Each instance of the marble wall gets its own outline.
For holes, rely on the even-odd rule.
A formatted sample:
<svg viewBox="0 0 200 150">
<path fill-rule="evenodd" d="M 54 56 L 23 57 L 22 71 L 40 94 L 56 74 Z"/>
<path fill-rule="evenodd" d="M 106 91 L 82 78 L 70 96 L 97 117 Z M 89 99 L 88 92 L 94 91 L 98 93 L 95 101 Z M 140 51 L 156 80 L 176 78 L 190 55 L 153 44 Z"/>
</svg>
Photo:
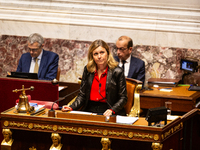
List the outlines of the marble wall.
<svg viewBox="0 0 200 150">
<path fill-rule="evenodd" d="M 43 1 L 39 0 L 0 0 L 0 76 L 5 76 L 7 71 L 15 71 L 17 66 L 18 61 L 22 53 L 26 52 L 26 37 L 33 33 L 40 33 L 45 39 L 45 49 L 53 51 L 59 54 L 60 58 L 59 64 L 61 68 L 61 81 L 77 82 L 77 77 L 81 76 L 83 67 L 87 62 L 87 51 L 91 42 L 97 39 L 102 39 L 108 43 L 113 51 L 113 55 L 116 55 L 112 48 L 118 37 L 122 35 L 130 36 L 133 40 L 134 44 L 134 48 L 133 55 L 144 60 L 146 65 L 146 80 L 151 77 L 170 78 L 181 78 L 182 72 L 179 68 L 179 62 L 181 58 L 189 57 L 189 56 L 200 59 L 199 51 L 200 47 L 200 1 L 198 0 L 135 0 L 47 0 Z"/>
<path fill-rule="evenodd" d="M 150 77 L 161 78 L 181 78 L 183 72 L 180 68 L 180 59 L 182 58 L 191 57 L 195 58 L 200 59 L 200 49 L 192 49 L 169 47 L 165 47 L 145 45 L 135 45 L 133 49 L 132 55 L 141 59 L 145 61 L 146 75 L 146 82 Z M 82 75 L 83 69 L 87 62 L 87 55 L 88 49 L 91 43 L 91 42 L 87 41 L 69 40 L 63 39 L 59 39 L 45 38 L 45 44 L 44 49 L 47 50 L 52 51 L 59 54 L 59 65 L 61 69 L 61 81 L 73 82 L 77 82 L 79 77 Z M 0 38 L 0 76 L 6 76 L 7 71 L 15 71 L 17 67 L 21 54 L 27 52 L 27 37 L 17 36 L 2 35 Z M 116 53 L 113 48 L 116 43 L 108 43 L 114 56 Z"/>
</svg>

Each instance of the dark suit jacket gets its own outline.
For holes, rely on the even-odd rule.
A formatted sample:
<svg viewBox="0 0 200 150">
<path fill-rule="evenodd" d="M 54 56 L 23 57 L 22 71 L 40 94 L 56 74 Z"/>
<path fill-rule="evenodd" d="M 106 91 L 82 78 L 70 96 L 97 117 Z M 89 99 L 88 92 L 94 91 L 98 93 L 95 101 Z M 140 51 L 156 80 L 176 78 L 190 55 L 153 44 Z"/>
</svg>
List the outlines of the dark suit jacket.
<svg viewBox="0 0 200 150">
<path fill-rule="evenodd" d="M 141 59 L 131 56 L 130 66 L 128 76 L 126 77 L 136 79 L 142 81 L 144 86 L 145 78 L 145 65 L 144 61 L 141 60 Z M 119 58 L 117 56 L 113 57 L 115 58 L 115 60 L 119 62 Z"/>
<path fill-rule="evenodd" d="M 56 53 L 49 51 L 47 51 L 43 50 L 43 54 L 41 60 L 38 73 L 38 79 L 45 80 L 52 80 L 56 78 L 57 74 L 58 65 L 59 57 Z M 28 73 L 29 71 L 32 58 L 29 52 L 22 54 L 22 55 L 19 61 L 19 62 L 16 73 L 17 72 L 26 72 Z"/>
<path fill-rule="evenodd" d="M 124 107 L 127 102 L 127 97 L 126 82 L 122 68 L 118 67 L 117 66 L 114 70 L 108 69 L 106 84 L 106 98 L 108 103 L 112 106 L 112 110 L 117 114 L 124 115 L 126 114 L 125 111 Z M 87 104 L 90 99 L 90 93 L 92 84 L 94 77 L 94 73 L 92 73 L 88 72 L 86 67 L 85 66 L 82 78 L 81 87 L 80 91 L 75 101 L 70 107 L 75 110 L 76 110 L 83 106 L 82 110 L 85 110 L 87 106 Z M 108 108 L 109 110 L 109 105 Z"/>
</svg>

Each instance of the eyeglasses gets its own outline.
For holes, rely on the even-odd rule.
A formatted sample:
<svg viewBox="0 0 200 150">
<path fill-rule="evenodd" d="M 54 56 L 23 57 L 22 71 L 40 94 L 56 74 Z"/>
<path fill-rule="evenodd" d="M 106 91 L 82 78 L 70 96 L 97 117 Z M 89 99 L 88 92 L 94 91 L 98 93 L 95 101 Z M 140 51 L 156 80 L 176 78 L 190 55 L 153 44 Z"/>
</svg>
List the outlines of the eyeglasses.
<svg viewBox="0 0 200 150">
<path fill-rule="evenodd" d="M 40 48 L 40 47 L 36 49 L 34 49 L 28 48 L 29 51 L 35 52 L 39 50 Z"/>
<path fill-rule="evenodd" d="M 119 48 L 115 47 L 114 49 L 117 51 L 118 50 L 122 52 L 126 50 L 127 49 L 129 48 L 122 48 L 124 47 Z"/>
</svg>

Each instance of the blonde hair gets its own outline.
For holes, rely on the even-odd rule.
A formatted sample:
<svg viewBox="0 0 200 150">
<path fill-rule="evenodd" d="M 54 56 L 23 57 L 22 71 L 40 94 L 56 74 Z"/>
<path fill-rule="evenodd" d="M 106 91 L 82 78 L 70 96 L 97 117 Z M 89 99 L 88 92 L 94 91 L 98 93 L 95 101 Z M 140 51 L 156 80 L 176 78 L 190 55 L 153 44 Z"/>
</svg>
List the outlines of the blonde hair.
<svg viewBox="0 0 200 150">
<path fill-rule="evenodd" d="M 108 56 L 107 62 L 109 67 L 111 70 L 117 67 L 118 63 L 119 62 L 116 62 L 111 53 L 108 45 L 103 40 L 99 39 L 97 40 L 96 40 L 90 45 L 88 53 L 88 59 L 87 70 L 91 73 L 93 73 L 97 68 L 96 69 L 96 64 L 93 58 L 93 51 L 99 47 L 100 46 L 106 49 Z"/>
</svg>

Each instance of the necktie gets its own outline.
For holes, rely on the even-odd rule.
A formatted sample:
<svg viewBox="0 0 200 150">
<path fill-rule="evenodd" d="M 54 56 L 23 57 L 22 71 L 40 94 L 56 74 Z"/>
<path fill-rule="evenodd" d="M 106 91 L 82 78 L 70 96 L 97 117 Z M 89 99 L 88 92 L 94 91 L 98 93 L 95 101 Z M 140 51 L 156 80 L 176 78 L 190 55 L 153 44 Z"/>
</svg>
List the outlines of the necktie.
<svg viewBox="0 0 200 150">
<path fill-rule="evenodd" d="M 38 58 L 35 58 L 35 62 L 34 73 L 38 73 L 39 66 L 38 65 Z"/>
<path fill-rule="evenodd" d="M 127 62 L 124 60 L 122 60 L 122 67 L 125 72 L 125 66 L 123 65 Z"/>
</svg>

